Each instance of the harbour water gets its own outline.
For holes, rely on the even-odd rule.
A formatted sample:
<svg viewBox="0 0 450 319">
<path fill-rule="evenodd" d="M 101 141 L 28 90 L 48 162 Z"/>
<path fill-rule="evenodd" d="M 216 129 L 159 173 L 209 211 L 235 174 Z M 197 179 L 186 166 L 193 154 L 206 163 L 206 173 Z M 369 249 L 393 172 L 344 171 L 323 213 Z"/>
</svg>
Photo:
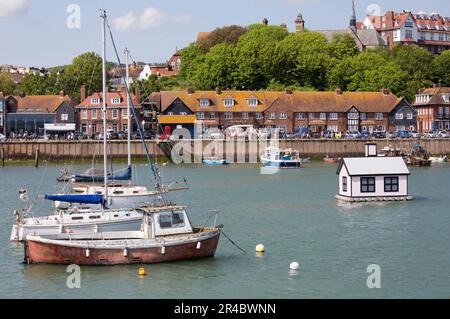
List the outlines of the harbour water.
<svg viewBox="0 0 450 319">
<path fill-rule="evenodd" d="M 19 199 L 18 189 L 26 186 L 31 197 L 57 191 L 55 178 L 62 167 L 54 164 L 44 165 L 37 169 L 33 167 L 0 167 L 0 298 L 296 298 L 450 298 L 450 224 L 449 193 L 450 185 L 449 164 L 438 164 L 428 168 L 411 168 L 410 192 L 416 199 L 410 202 L 370 204 L 339 204 L 334 198 L 337 188 L 336 165 L 313 162 L 300 169 L 289 169 L 274 175 L 261 175 L 258 165 L 232 165 L 225 167 L 207 167 L 200 165 L 165 166 L 162 174 L 166 183 L 185 177 L 190 184 L 191 190 L 171 193 L 172 201 L 189 205 L 193 224 L 202 226 L 207 220 L 212 221 L 210 210 L 221 210 L 218 223 L 225 224 L 224 232 L 249 254 L 243 254 L 222 235 L 215 258 L 144 266 L 148 275 L 144 277 L 137 277 L 138 265 L 81 267 L 81 289 L 69 289 L 66 285 L 66 266 L 22 264 L 23 250 L 21 245 L 9 243 L 10 230 L 13 223 L 12 211 L 23 206 Z M 378 264 L 381 270 L 381 289 L 368 289 L 366 282 L 369 275 L 366 271 L 369 264 Z M 150 174 L 146 166 L 137 164 L 138 182 L 150 184 Z M 40 215 L 50 212 L 51 204 L 37 200 L 34 211 Z M 259 242 L 266 246 L 266 254 L 256 257 L 254 249 Z M 293 260 L 300 263 L 299 273 L 290 273 L 288 267 Z M 77 165 L 70 168 L 79 171 L 86 169 L 87 165 Z"/>
</svg>

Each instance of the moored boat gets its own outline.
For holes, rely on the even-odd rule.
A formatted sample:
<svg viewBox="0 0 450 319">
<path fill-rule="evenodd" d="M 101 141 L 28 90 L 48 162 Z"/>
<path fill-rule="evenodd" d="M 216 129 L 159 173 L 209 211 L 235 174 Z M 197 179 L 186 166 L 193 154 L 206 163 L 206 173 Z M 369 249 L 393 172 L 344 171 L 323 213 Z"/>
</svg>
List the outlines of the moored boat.
<svg viewBox="0 0 450 319">
<path fill-rule="evenodd" d="M 219 159 L 214 157 L 210 158 L 206 158 L 201 161 L 205 164 L 213 166 L 227 165 L 229 164 L 227 160 L 223 159 Z"/>
<path fill-rule="evenodd" d="M 265 151 L 261 154 L 260 159 L 263 165 L 267 167 L 290 168 L 297 168 L 301 166 L 302 160 L 300 157 L 299 151 L 290 149 L 282 149 L 271 145 L 265 149 Z"/>
<path fill-rule="evenodd" d="M 329 157 L 328 155 L 322 159 L 326 163 L 331 163 L 329 164 L 335 163 L 339 163 L 341 159 L 337 157 Z"/>
<path fill-rule="evenodd" d="M 36 236 L 28 235 L 25 243 L 24 256 L 25 262 L 31 263 L 94 265 L 109 265 L 143 263 L 156 263 L 214 256 L 219 240 L 221 226 L 195 228 L 191 225 L 184 206 L 168 205 L 161 206 L 149 206 L 138 209 L 142 215 L 140 231 L 128 232 L 104 232 L 91 237 L 96 239 L 85 240 L 73 239 L 70 235 L 60 236 Z"/>
</svg>

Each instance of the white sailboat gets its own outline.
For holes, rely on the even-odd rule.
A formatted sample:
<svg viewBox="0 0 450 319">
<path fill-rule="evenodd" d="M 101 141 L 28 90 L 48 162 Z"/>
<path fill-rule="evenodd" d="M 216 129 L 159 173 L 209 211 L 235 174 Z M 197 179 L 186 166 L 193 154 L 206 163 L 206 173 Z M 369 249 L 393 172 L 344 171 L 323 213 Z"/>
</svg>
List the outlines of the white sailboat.
<svg viewBox="0 0 450 319">
<path fill-rule="evenodd" d="M 106 95 L 107 91 L 106 82 L 106 13 L 102 11 L 102 44 L 103 104 L 103 121 L 104 171 L 104 186 L 87 185 L 79 194 L 46 195 L 46 199 L 51 200 L 57 203 L 53 214 L 39 217 L 31 216 L 31 205 L 24 209 L 22 216 L 17 209 L 14 213 L 15 223 L 12 228 L 10 241 L 25 241 L 28 235 L 41 236 L 57 236 L 61 234 L 68 234 L 82 238 L 92 238 L 93 234 L 101 232 L 126 231 L 140 231 L 142 223 L 142 213 L 134 208 L 145 202 L 148 206 L 152 200 L 155 206 L 162 200 L 167 189 L 161 186 L 158 174 L 154 168 L 145 145 L 144 145 L 156 182 L 155 191 L 150 191 L 145 187 L 132 185 L 111 187 L 108 180 L 107 161 L 106 104 Z M 128 130 L 129 143 L 128 164 L 131 165 L 130 138 L 130 130 Z M 127 84 L 128 104 L 130 101 L 128 83 Z M 130 112 L 128 122 L 130 126 Z M 67 206 L 61 203 L 70 203 Z"/>
</svg>

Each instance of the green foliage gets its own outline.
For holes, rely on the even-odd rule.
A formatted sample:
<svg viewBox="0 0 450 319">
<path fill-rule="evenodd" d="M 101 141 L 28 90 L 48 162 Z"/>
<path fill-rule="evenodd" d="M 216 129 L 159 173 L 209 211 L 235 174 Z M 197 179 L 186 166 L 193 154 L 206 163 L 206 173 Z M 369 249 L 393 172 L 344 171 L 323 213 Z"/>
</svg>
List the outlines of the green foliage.
<svg viewBox="0 0 450 319">
<path fill-rule="evenodd" d="M 9 74 L 5 73 L 0 73 L 0 92 L 3 92 L 4 96 L 14 94 L 15 86 Z"/>
<path fill-rule="evenodd" d="M 45 75 L 35 74 L 30 73 L 24 76 L 18 88 L 18 92 L 23 92 L 27 95 L 53 95 L 58 94 L 62 87 L 59 82 L 58 75 L 55 73 L 46 73 Z"/>
<path fill-rule="evenodd" d="M 386 88 L 397 94 L 407 96 L 407 91 L 409 77 L 408 73 L 404 71 L 394 62 L 387 59 L 375 51 L 367 50 L 356 56 L 348 57 L 341 62 L 331 71 L 329 79 L 330 83 L 330 87 L 339 87 L 344 90 L 355 91 L 379 91 Z"/>
<path fill-rule="evenodd" d="M 213 30 L 208 36 L 199 43 L 201 45 L 208 51 L 213 47 L 218 44 L 222 44 L 222 43 L 235 45 L 238 41 L 239 37 L 247 32 L 246 28 L 236 25 L 230 25 L 232 26 L 227 26 Z"/>
<path fill-rule="evenodd" d="M 435 83 L 439 83 L 440 80 L 442 86 L 450 86 L 450 50 L 447 50 L 442 53 L 434 58 L 434 60 L 432 64 L 432 79 L 433 79 Z"/>
<path fill-rule="evenodd" d="M 80 91 L 79 89 L 81 85 L 86 85 L 86 94 L 89 95 L 94 92 L 98 92 L 102 90 L 102 60 L 100 56 L 93 52 L 87 52 L 74 58 L 72 62 L 64 71 L 61 75 L 59 84 L 66 93 L 79 102 L 80 96 Z"/>
</svg>

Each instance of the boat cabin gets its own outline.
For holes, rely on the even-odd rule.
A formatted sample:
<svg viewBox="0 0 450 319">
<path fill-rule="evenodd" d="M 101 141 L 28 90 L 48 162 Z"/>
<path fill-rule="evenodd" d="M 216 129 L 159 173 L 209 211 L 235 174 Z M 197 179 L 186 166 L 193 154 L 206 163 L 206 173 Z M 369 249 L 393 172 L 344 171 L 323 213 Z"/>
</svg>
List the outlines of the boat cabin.
<svg viewBox="0 0 450 319">
<path fill-rule="evenodd" d="M 183 234 L 190 234 L 194 232 L 186 211 L 186 207 L 174 205 L 172 206 L 168 206 L 143 206 L 136 211 L 143 211 L 144 238 L 153 238 L 163 236 Z"/>
<path fill-rule="evenodd" d="M 360 201 L 382 201 L 409 200 L 413 198 L 408 193 L 408 178 L 410 174 L 403 157 L 384 157 L 376 156 L 376 151 L 374 154 L 373 147 L 369 152 L 366 145 L 366 157 L 347 158 L 343 158 L 340 163 L 336 172 L 339 177 L 339 182 L 337 199 L 353 202 Z"/>
</svg>

